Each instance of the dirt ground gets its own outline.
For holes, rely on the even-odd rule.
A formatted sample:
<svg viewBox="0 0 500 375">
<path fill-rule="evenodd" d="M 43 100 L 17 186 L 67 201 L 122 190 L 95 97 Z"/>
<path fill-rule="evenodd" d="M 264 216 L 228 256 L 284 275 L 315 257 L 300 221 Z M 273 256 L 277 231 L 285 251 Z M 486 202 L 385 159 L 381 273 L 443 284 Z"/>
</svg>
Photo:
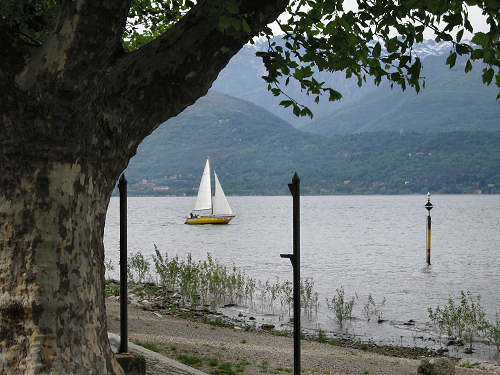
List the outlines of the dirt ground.
<svg viewBox="0 0 500 375">
<path fill-rule="evenodd" d="M 210 374 L 245 375 L 280 374 L 293 374 L 293 339 L 264 332 L 260 332 L 216 326 L 169 315 L 162 315 L 157 312 L 147 311 L 128 305 L 128 324 L 129 340 L 171 358 Z M 416 375 L 420 360 L 382 355 L 360 350 L 340 347 L 313 341 L 301 340 L 301 358 L 302 374 L 350 375 Z M 119 335 L 119 301 L 108 299 L 106 303 L 108 318 L 108 330 Z M 456 375 L 496 375 L 500 373 L 494 370 L 484 370 L 456 367 Z"/>
</svg>

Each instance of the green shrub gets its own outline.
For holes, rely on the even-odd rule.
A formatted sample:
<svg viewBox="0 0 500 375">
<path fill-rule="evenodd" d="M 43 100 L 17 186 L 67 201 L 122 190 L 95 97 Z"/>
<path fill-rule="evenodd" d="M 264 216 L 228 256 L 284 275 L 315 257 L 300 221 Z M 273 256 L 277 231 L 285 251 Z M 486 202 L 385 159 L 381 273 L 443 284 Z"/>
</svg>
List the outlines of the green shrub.
<svg viewBox="0 0 500 375">
<path fill-rule="evenodd" d="M 201 359 L 197 357 L 194 357 L 183 354 L 179 354 L 176 358 L 182 363 L 187 365 L 189 366 L 193 366 L 198 367 L 203 365 L 201 364 L 203 364 Z"/>
<path fill-rule="evenodd" d="M 144 347 L 144 348 L 154 352 L 160 353 L 162 350 L 155 345 L 155 344 L 147 342 L 143 342 L 135 341 L 136 344 L 140 346 Z"/>
<path fill-rule="evenodd" d="M 472 344 L 475 337 L 487 330 L 488 324 L 485 318 L 486 315 L 484 309 L 480 304 L 480 297 L 479 295 L 474 299 L 469 291 L 465 292 L 461 290 L 459 299 L 456 303 L 452 297 L 448 298 L 448 303 L 443 306 L 439 306 L 434 309 L 428 308 L 429 317 L 433 323 L 438 329 L 441 336 L 446 332 L 447 338 L 457 341 L 464 341 L 469 344 L 469 351 L 472 351 Z"/>
</svg>

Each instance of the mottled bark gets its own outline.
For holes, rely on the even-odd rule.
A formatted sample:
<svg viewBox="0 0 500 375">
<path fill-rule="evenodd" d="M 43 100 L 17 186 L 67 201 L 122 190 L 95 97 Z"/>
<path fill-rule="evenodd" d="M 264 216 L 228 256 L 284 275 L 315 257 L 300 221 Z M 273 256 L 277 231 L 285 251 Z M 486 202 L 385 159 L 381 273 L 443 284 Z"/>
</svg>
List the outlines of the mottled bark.
<svg viewBox="0 0 500 375">
<path fill-rule="evenodd" d="M 41 47 L 33 48 L 21 44 L 0 20 L 0 47 L 7 52 L 0 62 L 0 374 L 121 374 L 112 358 L 107 339 L 104 300 L 103 230 L 107 205 L 115 182 L 142 140 L 162 122 L 177 114 L 207 92 L 220 71 L 234 54 L 262 27 L 276 18 L 284 10 L 287 0 L 242 0 L 239 9 L 252 29 L 251 33 L 229 34 L 221 31 L 211 9 L 220 2 L 213 0 L 199 1 L 193 10 L 157 40 L 130 54 L 121 49 L 121 39 L 129 2 L 101 0 L 65 0 L 54 33 Z"/>
<path fill-rule="evenodd" d="M 0 191 L 0 224 L 1 242 L 0 265 L 0 374 L 116 374 L 116 363 L 112 362 L 107 338 L 103 295 L 104 271 L 103 264 L 104 252 L 102 240 L 107 206 L 112 186 L 99 168 L 92 164 L 79 160 L 73 163 L 38 160 L 8 160 L 4 158 L 1 163 L 2 183 Z"/>
</svg>

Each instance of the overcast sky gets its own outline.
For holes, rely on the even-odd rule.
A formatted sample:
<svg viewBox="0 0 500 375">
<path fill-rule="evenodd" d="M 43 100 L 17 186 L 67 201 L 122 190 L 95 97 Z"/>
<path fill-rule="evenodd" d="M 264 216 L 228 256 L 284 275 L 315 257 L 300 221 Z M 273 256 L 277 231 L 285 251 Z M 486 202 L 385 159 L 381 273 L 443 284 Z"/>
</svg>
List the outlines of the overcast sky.
<svg viewBox="0 0 500 375">
<path fill-rule="evenodd" d="M 486 18 L 479 7 L 475 6 L 473 7 L 469 7 L 469 18 L 475 32 L 479 31 L 486 32 L 490 30 L 486 22 Z M 353 11 L 357 10 L 357 0 L 345 0 L 344 5 L 344 9 Z M 275 23 L 270 25 L 276 36 L 281 33 L 279 27 Z M 434 39 L 434 33 L 430 30 L 424 33 L 424 38 L 429 39 Z M 463 38 L 468 39 L 472 39 L 472 34 L 466 31 L 465 30 Z M 284 20 L 288 18 L 286 14 L 283 14 L 279 19 Z"/>
</svg>

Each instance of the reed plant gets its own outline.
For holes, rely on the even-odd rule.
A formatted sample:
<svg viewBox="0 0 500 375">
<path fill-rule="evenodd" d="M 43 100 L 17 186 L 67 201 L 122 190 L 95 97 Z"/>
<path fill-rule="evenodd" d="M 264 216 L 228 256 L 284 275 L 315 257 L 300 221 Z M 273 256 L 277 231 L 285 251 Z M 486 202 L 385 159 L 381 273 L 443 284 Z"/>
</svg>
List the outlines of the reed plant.
<svg viewBox="0 0 500 375">
<path fill-rule="evenodd" d="M 150 268 L 150 264 L 148 260 L 143 256 L 141 252 L 136 252 L 135 254 L 128 258 L 127 265 L 127 271 L 129 280 L 137 284 L 141 283 L 146 280 L 144 279 L 149 272 Z"/>
<path fill-rule="evenodd" d="M 488 322 L 485 332 L 485 336 L 491 345 L 495 345 L 498 352 L 500 352 L 500 312 L 496 311 L 495 321 L 493 322 Z"/>
<path fill-rule="evenodd" d="M 272 311 L 274 312 L 274 307 L 279 297 L 281 289 L 281 284 L 278 278 L 276 278 L 275 283 L 271 284 L 270 285 L 269 289 L 270 297 L 270 303 Z"/>
<path fill-rule="evenodd" d="M 281 284 L 279 293 L 282 312 L 286 306 L 286 311 L 288 311 L 289 316 L 291 312 L 291 308 L 293 304 L 293 286 L 291 281 L 287 280 L 286 280 L 281 283 Z"/>
<path fill-rule="evenodd" d="M 179 284 L 180 292 L 182 296 L 184 303 L 190 302 L 194 305 L 198 305 L 200 300 L 198 291 L 199 283 L 199 269 L 198 265 L 193 262 L 191 254 L 189 253 L 185 261 L 181 260 L 179 275 Z"/>
<path fill-rule="evenodd" d="M 114 265 L 111 259 L 105 259 L 104 263 L 105 269 L 105 279 L 108 280 L 110 279 L 110 274 L 114 269 Z"/>
<path fill-rule="evenodd" d="M 317 313 L 319 295 L 314 291 L 314 280 L 311 278 L 307 278 L 301 281 L 300 290 L 302 306 L 303 306 L 305 312 L 309 315 L 311 315 L 313 310 L 315 309 Z"/>
<path fill-rule="evenodd" d="M 252 307 L 253 304 L 254 296 L 256 289 L 256 282 L 254 278 L 248 277 L 245 282 L 244 291 L 245 299 L 249 302 Z"/>
<path fill-rule="evenodd" d="M 330 310 L 334 312 L 335 318 L 340 328 L 342 328 L 345 320 L 352 318 L 352 312 L 356 299 L 355 295 L 351 300 L 347 300 L 345 296 L 345 292 L 343 286 L 340 287 L 336 289 L 336 294 L 330 301 L 328 298 L 326 299 L 327 305 Z"/>
<path fill-rule="evenodd" d="M 255 280 L 249 277 L 234 266 L 230 268 L 219 263 L 208 252 L 206 260 L 195 262 L 191 254 L 187 254 L 186 259 L 181 259 L 177 256 L 173 258 L 169 258 L 167 253 L 161 254 L 155 245 L 155 252 L 153 259 L 160 286 L 171 291 L 177 290 L 181 293 L 184 303 L 211 305 L 234 303 L 243 303 L 249 300 L 253 300 L 256 287 Z"/>
<path fill-rule="evenodd" d="M 173 258 L 169 261 L 168 253 L 166 251 L 163 256 L 156 245 L 154 245 L 154 249 L 155 253 L 152 258 L 155 266 L 156 273 L 159 278 L 159 284 L 162 288 L 173 291 L 175 289 L 177 280 L 177 276 L 179 272 L 179 260 L 177 256 Z"/>
<path fill-rule="evenodd" d="M 234 304 L 245 304 L 257 312 L 274 312 L 277 307 L 280 315 L 290 314 L 293 306 L 293 290 L 292 283 L 288 280 L 280 281 L 277 277 L 274 281 L 266 280 L 257 280 L 248 276 L 235 266 L 229 267 L 221 264 L 208 252 L 205 260 L 195 261 L 189 253 L 185 258 L 169 257 L 167 252 L 161 253 L 155 244 L 152 259 L 156 276 L 156 284 L 164 293 L 177 291 L 181 294 L 182 302 L 194 306 L 201 304 L 214 308 L 219 305 Z M 303 311 L 308 314 L 318 310 L 319 303 L 319 295 L 314 289 L 314 282 L 312 278 L 301 280 L 301 299 Z M 140 284 L 147 277 L 149 270 L 149 261 L 139 252 L 129 258 L 129 281 Z"/>
<path fill-rule="evenodd" d="M 366 304 L 363 307 L 363 313 L 367 320 L 370 321 L 372 317 L 376 317 L 377 321 L 377 322 L 381 322 L 383 319 L 383 313 L 382 308 L 385 306 L 386 302 L 386 298 L 384 297 L 382 301 L 378 303 L 377 304 L 371 294 L 369 294 L 367 300 Z"/>
<path fill-rule="evenodd" d="M 180 292 L 184 304 L 209 306 L 214 309 L 218 306 L 228 304 L 245 304 L 257 312 L 274 312 L 277 307 L 280 315 L 291 314 L 293 303 L 293 287 L 290 280 L 281 281 L 277 278 L 272 282 L 268 280 L 262 281 L 250 277 L 235 266 L 229 267 L 221 264 L 208 252 L 206 260 L 194 261 L 190 253 L 183 259 L 177 256 L 169 257 L 166 251 L 163 255 L 155 244 L 152 259 L 156 273 L 157 281 L 154 292 L 159 288 L 162 292 Z M 472 352 L 472 343 L 477 336 L 482 335 L 500 351 L 500 317 L 498 311 L 494 322 L 487 322 L 485 312 L 480 303 L 480 296 L 473 298 L 470 292 L 461 291 L 459 299 L 449 298 L 446 304 L 428 309 L 429 317 L 438 330 L 440 337 L 445 336 L 457 342 L 466 341 L 469 345 L 468 350 Z M 344 287 L 336 288 L 336 295 L 330 299 L 326 298 L 327 308 L 333 312 L 336 320 L 341 330 L 346 320 L 351 318 L 357 295 L 349 299 L 345 295 Z M 142 284 L 150 274 L 150 262 L 138 251 L 128 259 L 128 278 L 131 283 Z M 315 290 L 314 280 L 310 278 L 300 280 L 300 296 L 303 312 L 310 315 L 319 309 L 319 295 Z M 379 322 L 383 317 L 383 308 L 386 302 L 385 298 L 378 304 L 370 294 L 362 310 L 368 321 L 375 316 Z M 112 260 L 105 260 L 106 273 L 114 269 Z M 108 294 L 116 295 L 117 290 L 110 290 Z"/>
</svg>

